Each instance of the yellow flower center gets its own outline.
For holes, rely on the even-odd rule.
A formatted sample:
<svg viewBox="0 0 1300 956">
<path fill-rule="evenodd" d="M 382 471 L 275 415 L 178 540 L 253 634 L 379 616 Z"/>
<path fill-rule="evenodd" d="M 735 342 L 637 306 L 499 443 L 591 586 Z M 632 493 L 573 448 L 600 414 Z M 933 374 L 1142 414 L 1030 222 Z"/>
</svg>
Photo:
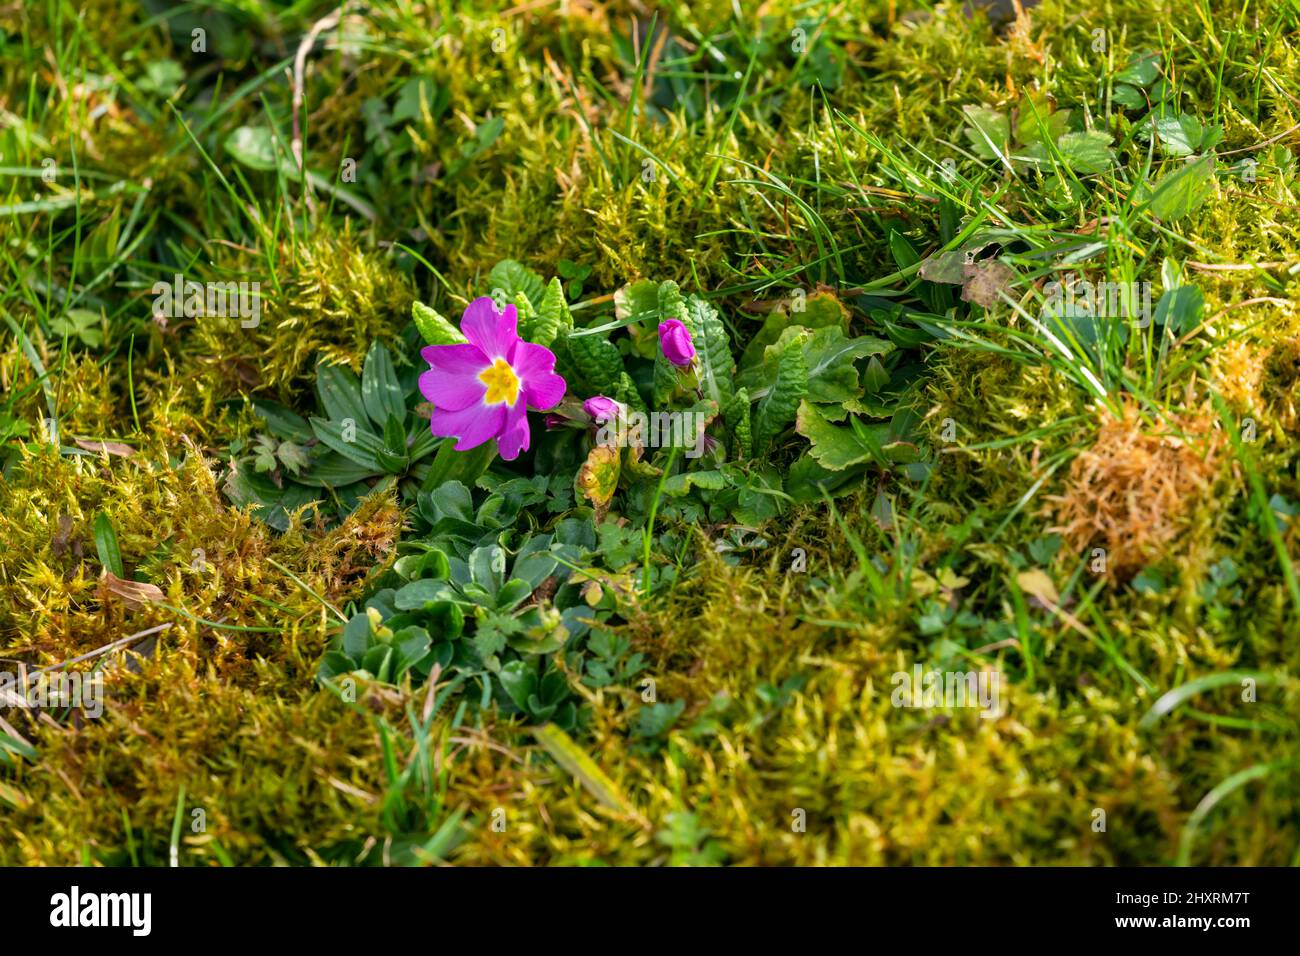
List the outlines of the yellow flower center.
<svg viewBox="0 0 1300 956">
<path fill-rule="evenodd" d="M 512 407 L 518 400 L 520 383 L 508 362 L 503 358 L 497 358 L 494 364 L 480 373 L 478 379 L 488 387 L 484 399 L 485 404 L 493 404 L 504 402 Z"/>
</svg>

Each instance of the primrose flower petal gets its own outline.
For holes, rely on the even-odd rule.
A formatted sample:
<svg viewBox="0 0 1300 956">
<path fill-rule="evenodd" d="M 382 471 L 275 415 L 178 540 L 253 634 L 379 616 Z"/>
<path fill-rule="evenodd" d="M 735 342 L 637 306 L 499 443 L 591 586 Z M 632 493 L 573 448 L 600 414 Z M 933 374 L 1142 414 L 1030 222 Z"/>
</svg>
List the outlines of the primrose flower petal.
<svg viewBox="0 0 1300 956">
<path fill-rule="evenodd" d="M 566 383 L 562 377 L 554 373 L 556 357 L 550 350 L 542 346 L 527 342 L 521 339 L 516 344 L 510 358 L 510 363 L 519 376 L 529 397 L 528 402 L 529 406 L 541 411 L 548 411 L 561 401 L 566 391 Z"/>
<path fill-rule="evenodd" d="M 661 348 L 665 357 L 675 366 L 684 367 L 691 365 L 696 354 L 691 335 L 684 323 L 676 319 L 669 319 L 657 326 Z"/>
<path fill-rule="evenodd" d="M 504 460 L 515 460 L 520 452 L 528 450 L 530 443 L 530 435 L 524 403 L 521 402 L 506 411 L 506 419 L 501 436 L 498 441 L 499 451 Z"/>
<path fill-rule="evenodd" d="M 483 371 L 483 353 L 475 345 L 466 345 L 431 346 L 424 349 L 421 354 L 431 366 L 430 370 L 423 373 L 418 380 L 422 395 L 440 409 L 459 411 L 483 400 L 487 387 L 477 376 Z"/>
<path fill-rule="evenodd" d="M 498 313 L 493 300 L 485 296 L 472 301 L 462 315 L 461 330 L 468 340 L 490 357 L 507 357 L 510 349 L 519 339 L 517 332 L 517 313 L 514 304 L 507 304 L 503 312 Z"/>
<path fill-rule="evenodd" d="M 517 333 L 517 318 L 513 305 L 498 314 L 491 298 L 483 297 L 472 301 L 462 317 L 461 330 L 469 341 L 463 344 L 426 346 L 420 353 L 431 368 L 419 377 L 420 391 L 435 406 L 429 419 L 432 435 L 457 438 L 455 450 L 469 450 L 495 438 L 503 459 L 512 460 L 531 446 L 527 408 L 545 411 L 560 403 L 567 387 L 563 378 L 554 373 L 555 355 L 546 348 L 521 340 Z"/>
<path fill-rule="evenodd" d="M 488 406 L 476 405 L 462 410 L 448 411 L 435 408 L 431 415 L 431 431 L 435 436 L 458 438 L 454 450 L 463 451 L 476 447 L 493 438 L 499 436 L 505 425 L 506 411 L 504 405 Z"/>
</svg>

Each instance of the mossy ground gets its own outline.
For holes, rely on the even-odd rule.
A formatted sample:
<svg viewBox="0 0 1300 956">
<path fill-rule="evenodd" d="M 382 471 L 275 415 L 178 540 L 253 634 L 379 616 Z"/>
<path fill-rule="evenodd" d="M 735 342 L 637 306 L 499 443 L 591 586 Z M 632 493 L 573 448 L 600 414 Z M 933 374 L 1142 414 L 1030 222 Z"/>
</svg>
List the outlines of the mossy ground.
<svg viewBox="0 0 1300 956">
<path fill-rule="evenodd" d="M 239 12 L 156 20 L 153 3 L 49 2 L 0 13 L 0 224 L 4 473 L 0 486 L 0 659 L 41 667 L 166 623 L 148 655 L 113 655 L 102 719 L 6 721 L 35 751 L 0 767 L 0 864 L 166 863 L 175 819 L 203 810 L 203 830 L 182 829 L 181 864 L 401 863 L 455 812 L 464 816 L 452 863 L 571 864 L 1293 864 L 1300 860 L 1299 596 L 1290 564 L 1300 552 L 1300 451 L 1300 241 L 1294 159 L 1300 121 L 1300 19 L 1285 3 L 1041 3 L 1001 32 L 957 3 L 767 4 L 753 13 L 719 1 L 648 12 L 639 4 L 372 6 L 322 33 L 308 57 L 301 120 L 310 170 L 331 170 L 356 157 L 359 175 L 306 201 L 293 173 L 238 164 L 223 145 L 238 126 L 270 123 L 290 137 L 293 95 L 278 65 L 329 7 L 241 5 Z M 742 334 L 759 305 L 821 282 L 843 291 L 896 271 L 888 228 L 930 253 L 940 246 L 936 193 L 943 156 L 962 163 L 961 209 L 986 211 L 1011 240 L 1069 233 L 1105 243 L 1108 270 L 1153 279 L 1171 256 L 1204 294 L 1204 323 L 1155 374 L 1129 351 L 1102 401 L 1065 366 L 1015 343 L 1023 318 L 999 305 L 971 323 L 982 346 L 924 348 L 923 427 L 941 453 L 923 486 L 868 480 L 834 503 L 796 506 L 762 528 L 768 546 L 729 563 L 712 546 L 721 529 L 664 519 L 693 543 L 697 564 L 672 590 L 629 610 L 620 631 L 644 657 L 659 700 L 685 703 L 666 733 L 640 735 L 641 686 L 573 687 L 587 707 L 578 743 L 627 796 L 635 812 L 608 811 L 544 752 L 524 723 L 485 710 L 466 722 L 453 706 L 424 721 L 425 688 L 368 686 L 349 705 L 314 681 L 338 609 L 360 600 L 391 563 L 408 522 L 392 492 L 378 493 L 337 527 L 307 512 L 283 535 L 229 504 L 218 479 L 229 444 L 254 430 L 248 398 L 274 398 L 309 414 L 316 361 L 359 363 L 373 339 L 399 344 L 417 298 L 455 315 L 497 260 L 514 257 L 551 275 L 562 258 L 590 267 L 583 308 L 600 308 L 620 285 L 643 276 L 710 293 Z M 1138 50 L 1160 51 L 1186 111 L 1224 127 L 1223 154 L 1259 157 L 1257 182 L 1220 176 L 1208 201 L 1172 226 L 1135 211 L 1127 187 L 1146 173 L 1140 149 L 1072 210 L 1052 210 L 1036 177 L 978 174 L 961 132 L 963 105 L 1012 107 L 1028 89 L 1048 89 L 1059 106 L 1105 116 L 1110 77 Z M 181 271 L 212 282 L 260 277 L 266 305 L 260 325 L 151 316 L 151 283 Z M 1002 714 L 893 707 L 891 678 L 917 664 L 1003 673 Z M 133 603 L 103 586 L 93 527 L 100 512 L 113 524 L 129 574 L 162 590 L 159 601 Z M 73 307 L 100 313 L 97 342 L 68 340 L 50 324 Z M 439 98 L 392 121 L 405 83 L 426 80 Z M 1164 692 L 1209 681 L 1171 714 L 1142 722 Z M 1127 473 L 1134 448 L 1170 476 Z M 163 60 L 180 65 L 174 90 L 149 71 Z M 799 28 L 829 60 L 791 52 Z M 1090 569 L 1093 546 L 1113 556 L 1104 574 Z M 192 51 L 194 27 L 208 29 L 206 53 Z M 55 418 L 63 451 L 48 443 L 46 418 Z M 129 455 L 94 451 L 104 441 L 128 445 Z M 1261 775 L 1216 792 L 1250 767 Z M 476 136 L 499 117 L 496 140 Z"/>
</svg>

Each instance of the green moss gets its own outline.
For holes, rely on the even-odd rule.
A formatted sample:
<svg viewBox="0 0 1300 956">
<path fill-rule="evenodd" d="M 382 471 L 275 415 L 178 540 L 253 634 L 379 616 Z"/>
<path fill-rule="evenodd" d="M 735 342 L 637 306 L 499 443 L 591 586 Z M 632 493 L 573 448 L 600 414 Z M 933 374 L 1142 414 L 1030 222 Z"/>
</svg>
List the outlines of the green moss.
<svg viewBox="0 0 1300 956">
<path fill-rule="evenodd" d="M 982 352 L 954 350 L 937 361 L 926 393 L 933 405 L 925 412 L 930 439 L 941 455 L 932 485 L 934 501 L 946 503 L 955 513 L 978 506 L 995 512 L 1009 509 L 1047 474 L 1047 464 L 1087 435 L 1093 425 L 1085 420 L 1058 429 L 1059 422 L 1081 415 L 1080 394 L 1050 367 L 1025 364 L 1005 357 Z"/>
<path fill-rule="evenodd" d="M 253 682 L 240 685 L 182 658 L 172 640 L 166 640 L 138 675 L 114 674 L 103 714 L 72 733 L 44 727 L 34 735 L 43 757 L 41 764 L 23 768 L 14 781 L 31 803 L 9 816 L 16 840 L 7 841 L 0 857 L 6 865 L 77 865 L 86 851 L 95 862 L 124 865 L 135 859 L 146 865 L 167 865 L 169 840 L 178 799 L 183 789 L 181 865 L 351 862 L 364 851 L 367 836 L 379 831 L 377 791 L 382 788 L 383 772 L 373 723 L 328 695 L 318 694 L 308 674 L 262 662 L 252 666 Z"/>
<path fill-rule="evenodd" d="M 70 660 L 159 624 L 169 625 L 146 658 L 108 656 L 104 717 L 75 728 L 18 722 L 43 754 L 39 763 L 20 768 L 13 784 L 32 817 L 17 813 L 10 822 L 21 835 L 5 862 L 75 863 L 84 844 L 95 857 L 120 859 L 126 840 L 121 809 L 130 814 L 136 845 L 158 862 L 163 855 L 176 793 L 182 785 L 211 821 L 207 836 L 193 839 L 195 860 L 215 859 L 216 848 L 241 863 L 301 859 L 355 834 L 358 799 L 346 784 L 379 785 L 377 757 L 360 770 L 353 753 L 372 750 L 374 726 L 319 692 L 313 679 L 331 618 L 316 596 L 338 606 L 360 593 L 369 574 L 384 566 L 401 520 L 391 498 L 375 497 L 330 533 L 302 525 L 279 537 L 251 518 L 220 504 L 212 473 L 194 448 L 174 466 L 148 465 L 162 450 L 154 445 L 132 459 L 66 458 L 43 452 L 24 459 L 0 488 L 0 532 L 8 544 L 0 560 L 0 630 L 8 635 L 0 656 L 35 666 Z M 90 525 L 99 511 L 107 515 L 116 532 L 127 575 L 159 587 L 159 602 L 127 603 L 104 585 Z M 284 790 L 272 807 L 265 800 L 278 787 Z"/>
<path fill-rule="evenodd" d="M 219 396 L 242 390 L 270 389 L 284 396 L 287 389 L 310 382 L 318 362 L 349 365 L 358 372 L 368 346 L 376 338 L 393 342 L 410 320 L 410 306 L 415 296 L 409 282 L 383 255 L 370 248 L 371 238 L 356 236 L 347 226 L 338 231 L 328 228 L 311 230 L 291 244 L 285 243 L 274 250 L 275 259 L 284 267 L 273 283 L 264 277 L 266 265 L 246 257 L 226 262 L 221 278 L 260 282 L 262 307 L 257 326 L 245 328 L 238 319 L 200 316 L 186 333 L 185 360 L 201 381 L 209 382 Z"/>
<path fill-rule="evenodd" d="M 918 712 L 891 706 L 892 676 L 922 659 L 923 650 L 908 629 L 846 613 L 854 598 L 839 580 L 835 607 L 819 607 L 815 595 L 806 615 L 778 577 L 714 566 L 668 610 L 637 622 L 638 646 L 649 655 L 660 701 L 686 701 L 685 713 L 665 741 L 652 747 L 624 737 L 644 704 L 632 690 L 598 692 L 592 695 L 591 756 L 620 784 L 650 825 L 644 828 L 594 809 L 591 798 L 511 733 L 500 737 L 520 763 L 473 743 L 452 770 L 456 788 L 485 818 L 497 807 L 506 809 L 507 833 L 478 832 L 459 858 L 472 863 L 572 862 L 590 857 L 623 864 L 665 862 L 666 852 L 650 838 L 674 812 L 692 812 L 732 863 L 753 865 L 900 864 L 1126 864 L 1173 860 L 1189 815 L 1206 790 L 1248 761 L 1286 756 L 1287 740 L 1223 731 L 1185 720 L 1146 735 L 1135 727 L 1152 698 L 1095 686 L 1106 660 L 1095 648 L 1079 660 L 1075 651 L 1056 661 L 1036 689 L 1004 684 L 1003 716 L 984 720 L 971 711 Z M 1294 848 L 1281 831 L 1295 808 L 1294 788 L 1276 779 L 1234 799 L 1250 820 L 1226 810 L 1211 817 L 1196 841 L 1198 863 L 1285 864 Z M 1120 636 L 1150 677 L 1173 681 L 1181 664 L 1175 649 L 1145 651 L 1125 629 Z M 778 685 L 797 674 L 807 681 L 782 704 L 754 692 L 762 685 Z M 843 551 L 810 555 L 810 576 L 842 564 Z M 711 701 L 728 701 L 720 726 L 701 723 Z M 686 611 L 699 623 L 687 631 L 671 622 Z M 838 619 L 845 626 L 831 628 L 806 622 L 819 617 Z M 795 810 L 806 812 L 806 833 L 793 830 Z M 1293 691 L 1271 702 L 1282 713 L 1293 699 Z M 1105 811 L 1106 831 L 1093 830 L 1097 809 Z M 1215 698 L 1230 707 L 1231 692 Z"/>
</svg>

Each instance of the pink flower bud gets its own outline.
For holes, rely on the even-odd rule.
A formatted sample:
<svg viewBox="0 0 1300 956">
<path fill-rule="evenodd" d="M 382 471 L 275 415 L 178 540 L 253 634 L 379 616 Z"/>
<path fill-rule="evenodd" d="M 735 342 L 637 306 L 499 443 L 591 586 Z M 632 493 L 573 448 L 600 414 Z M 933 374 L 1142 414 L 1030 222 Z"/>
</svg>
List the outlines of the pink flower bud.
<svg viewBox="0 0 1300 956">
<path fill-rule="evenodd" d="M 658 332 L 661 348 L 665 357 L 672 364 L 679 367 L 691 366 L 696 354 L 690 332 L 680 320 L 670 319 L 658 325 Z"/>
<path fill-rule="evenodd" d="M 624 407 L 617 401 L 601 395 L 597 395 L 586 400 L 583 404 L 584 411 L 599 425 L 618 417 L 625 411 Z"/>
</svg>

